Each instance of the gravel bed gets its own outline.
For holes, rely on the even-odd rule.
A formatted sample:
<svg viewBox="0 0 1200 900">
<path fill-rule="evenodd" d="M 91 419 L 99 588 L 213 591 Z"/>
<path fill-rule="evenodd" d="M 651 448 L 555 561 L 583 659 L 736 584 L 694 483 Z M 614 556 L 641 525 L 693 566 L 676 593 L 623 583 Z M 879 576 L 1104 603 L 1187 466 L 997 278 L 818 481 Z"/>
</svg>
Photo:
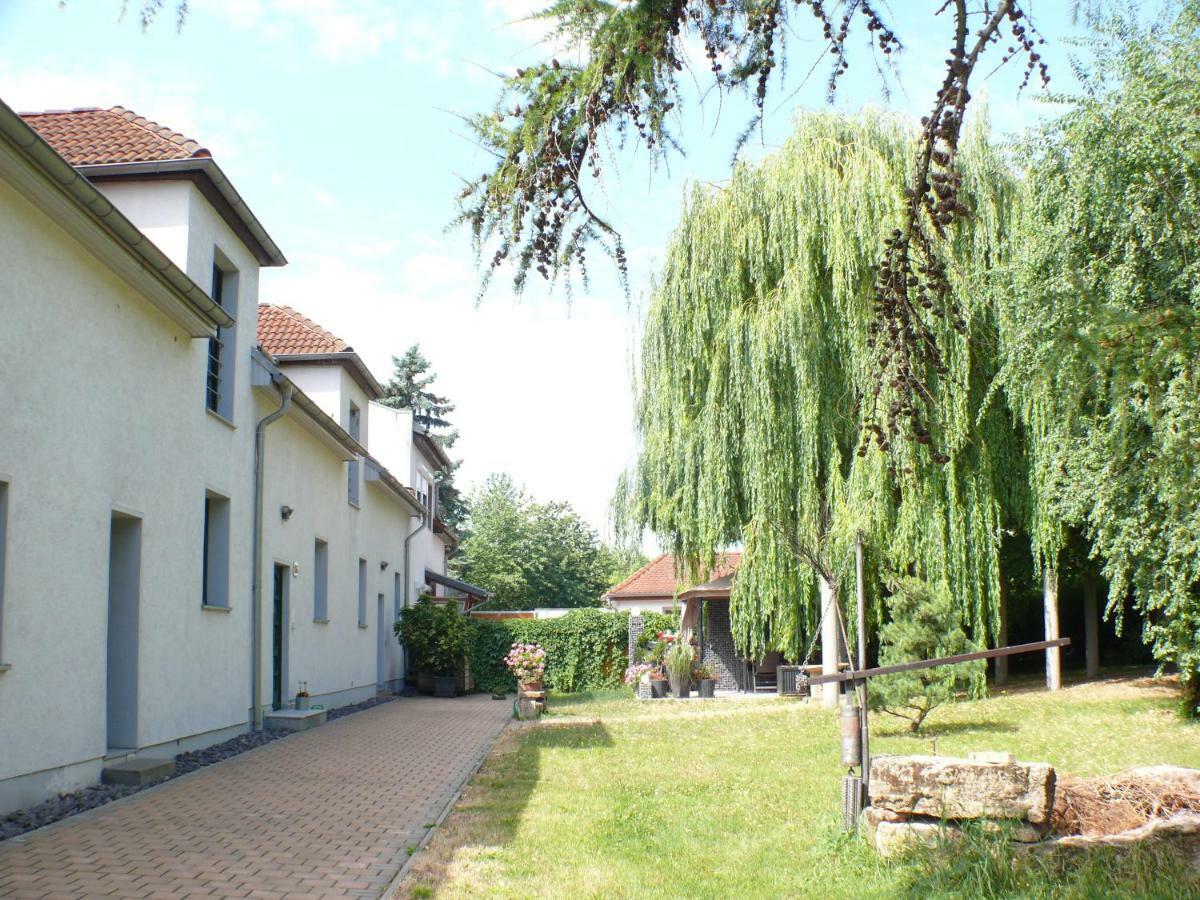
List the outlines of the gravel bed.
<svg viewBox="0 0 1200 900">
<path fill-rule="evenodd" d="M 56 797 L 26 809 L 22 809 L 0 817 L 0 842 L 70 816 L 93 809 L 188 773 L 270 743 L 295 732 L 279 730 L 265 730 L 245 734 L 200 750 L 179 754 L 175 758 L 175 771 L 170 775 L 143 786 L 94 784 Z M 371 698 L 359 703 L 327 710 L 327 722 L 391 701 L 395 697 Z"/>
</svg>

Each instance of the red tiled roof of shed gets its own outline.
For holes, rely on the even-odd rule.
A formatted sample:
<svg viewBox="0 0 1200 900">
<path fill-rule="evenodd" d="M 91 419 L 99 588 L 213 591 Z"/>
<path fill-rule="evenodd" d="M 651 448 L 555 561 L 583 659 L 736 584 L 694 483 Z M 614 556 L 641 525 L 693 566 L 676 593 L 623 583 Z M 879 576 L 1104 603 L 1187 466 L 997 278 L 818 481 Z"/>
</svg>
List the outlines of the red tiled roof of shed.
<svg viewBox="0 0 1200 900">
<path fill-rule="evenodd" d="M 679 585 L 676 579 L 674 557 L 670 554 L 663 554 L 638 570 L 605 594 L 612 599 L 655 597 L 673 598 L 678 587 L 685 588 L 691 585 Z M 735 572 L 740 562 L 741 552 L 729 552 L 718 555 L 717 563 L 709 574 L 713 580 Z"/>
</svg>

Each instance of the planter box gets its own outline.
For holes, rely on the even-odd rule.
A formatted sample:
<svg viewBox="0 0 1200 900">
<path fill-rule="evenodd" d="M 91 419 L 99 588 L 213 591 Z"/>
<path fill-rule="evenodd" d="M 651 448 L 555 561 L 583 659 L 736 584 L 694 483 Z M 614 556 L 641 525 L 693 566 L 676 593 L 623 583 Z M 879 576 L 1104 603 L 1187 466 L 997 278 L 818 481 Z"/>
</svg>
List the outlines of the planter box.
<svg viewBox="0 0 1200 900">
<path fill-rule="evenodd" d="M 452 698 L 457 696 L 457 676 L 433 676 L 434 688 L 434 696 L 440 698 Z"/>
<path fill-rule="evenodd" d="M 667 681 L 663 679 L 653 679 L 649 682 L 651 687 L 651 697 L 655 699 L 666 698 L 668 691 Z"/>
<path fill-rule="evenodd" d="M 702 679 L 699 683 L 699 696 L 702 698 L 713 698 L 715 689 L 716 682 L 715 679 Z"/>
<path fill-rule="evenodd" d="M 417 692 L 424 695 L 432 695 L 434 692 L 434 677 L 430 674 L 418 674 L 417 679 Z"/>
</svg>

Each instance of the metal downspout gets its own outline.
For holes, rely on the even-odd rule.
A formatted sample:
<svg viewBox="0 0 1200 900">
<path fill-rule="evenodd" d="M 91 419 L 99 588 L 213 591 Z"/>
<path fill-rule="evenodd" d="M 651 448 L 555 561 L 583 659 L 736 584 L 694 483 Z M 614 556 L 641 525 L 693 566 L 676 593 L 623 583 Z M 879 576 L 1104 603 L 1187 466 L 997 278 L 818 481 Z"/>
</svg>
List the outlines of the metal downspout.
<svg viewBox="0 0 1200 900">
<path fill-rule="evenodd" d="M 281 395 L 280 407 L 257 422 L 255 433 L 253 537 L 252 570 L 252 623 L 251 632 L 252 670 L 250 726 L 253 730 L 261 730 L 263 724 L 260 700 L 262 684 L 262 648 L 261 644 L 262 626 L 262 581 L 264 481 L 265 471 L 265 432 L 267 427 L 287 412 L 291 405 L 294 388 L 292 384 L 280 375 L 272 373 L 272 381 Z"/>
</svg>

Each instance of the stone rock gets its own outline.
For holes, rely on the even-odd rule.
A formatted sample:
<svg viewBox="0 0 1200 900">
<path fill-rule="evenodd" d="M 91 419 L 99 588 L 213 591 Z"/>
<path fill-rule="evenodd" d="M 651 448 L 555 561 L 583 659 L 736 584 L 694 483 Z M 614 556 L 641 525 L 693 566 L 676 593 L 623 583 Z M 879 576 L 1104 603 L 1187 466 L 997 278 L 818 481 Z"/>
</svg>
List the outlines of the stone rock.
<svg viewBox="0 0 1200 900">
<path fill-rule="evenodd" d="M 1144 825 L 1115 834 L 1086 836 L 1082 835 L 1070 835 L 1028 847 L 1028 850 L 1060 856 L 1074 856 L 1089 852 L 1099 847 L 1127 850 L 1144 843 L 1166 842 L 1193 856 L 1200 862 L 1200 813 L 1179 813 L 1169 818 L 1152 820 Z"/>
<path fill-rule="evenodd" d="M 880 820 L 874 829 L 874 840 L 877 851 L 883 859 L 891 858 L 921 847 L 933 847 L 956 842 L 962 838 L 961 832 L 951 824 L 934 821 L 911 820 L 907 821 L 894 821 Z"/>
<path fill-rule="evenodd" d="M 1049 822 L 1054 802 L 1055 771 L 1048 763 L 992 763 L 960 758 L 933 756 L 876 756 L 871 761 L 869 799 L 870 805 L 904 813 L 929 816 L 941 819 L 971 819 L 986 818 L 1027 821 L 1039 825 Z"/>
<path fill-rule="evenodd" d="M 1006 752 L 986 751 L 977 751 L 968 753 L 968 758 L 972 761 L 976 762 L 1010 764 L 1016 764 L 1016 759 L 1015 754 Z"/>
</svg>

